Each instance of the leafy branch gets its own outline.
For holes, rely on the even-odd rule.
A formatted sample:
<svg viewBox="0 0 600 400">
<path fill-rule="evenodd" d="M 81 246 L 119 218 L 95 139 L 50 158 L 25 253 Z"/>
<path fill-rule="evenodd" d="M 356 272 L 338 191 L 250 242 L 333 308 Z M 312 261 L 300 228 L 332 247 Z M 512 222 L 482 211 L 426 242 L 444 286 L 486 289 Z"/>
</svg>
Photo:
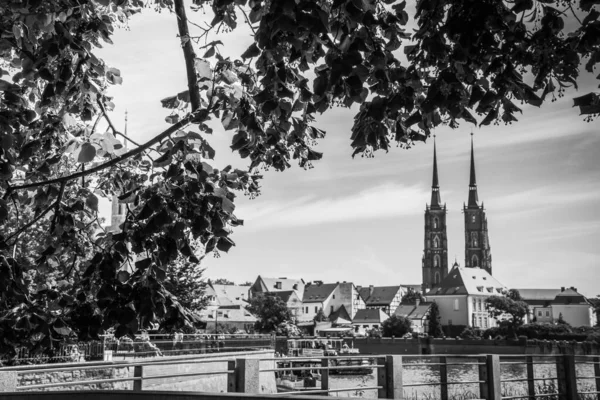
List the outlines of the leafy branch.
<svg viewBox="0 0 600 400">
<path fill-rule="evenodd" d="M 192 112 L 193 112 L 201 107 L 200 93 L 197 76 L 194 64 L 196 57 L 192 43 L 189 39 L 190 35 L 183 0 L 175 0 L 174 2 L 177 19 L 179 34 L 182 40 L 182 46 L 186 68 L 190 101 Z"/>
<path fill-rule="evenodd" d="M 12 239 L 16 237 L 17 238 L 23 232 L 36 223 L 42 218 L 57 205 L 58 201 L 58 200 L 51 204 L 45 209 L 37 216 L 28 223 L 26 224 L 6 239 L 7 244 Z M 11 244 L 12 245 L 16 244 L 16 242 Z M 17 189 L 16 187 L 13 189 Z"/>
</svg>

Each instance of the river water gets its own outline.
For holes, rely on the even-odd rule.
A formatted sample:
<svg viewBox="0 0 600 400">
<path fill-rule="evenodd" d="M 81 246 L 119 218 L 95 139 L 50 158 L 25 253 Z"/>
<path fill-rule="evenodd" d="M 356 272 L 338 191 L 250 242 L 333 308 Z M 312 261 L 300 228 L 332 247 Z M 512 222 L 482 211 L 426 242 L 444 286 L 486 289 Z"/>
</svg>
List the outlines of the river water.
<svg viewBox="0 0 600 400">
<path fill-rule="evenodd" d="M 439 366 L 410 366 L 410 361 L 405 361 L 403 365 L 403 382 L 405 386 L 404 393 L 406 400 L 440 400 L 440 385 L 422 386 L 411 387 L 406 385 L 421 383 L 438 383 L 440 379 Z M 465 400 L 479 398 L 479 383 L 461 384 L 451 382 L 479 381 L 478 366 L 471 363 L 477 361 L 467 361 L 463 358 L 455 359 L 448 357 L 447 363 L 462 363 L 458 365 L 447 365 L 449 387 L 448 385 L 449 400 Z M 360 388 L 377 386 L 376 372 L 372 374 L 359 376 L 345 375 L 330 375 L 330 389 L 357 388 L 356 390 L 330 393 L 330 396 L 343 397 L 354 397 L 377 398 L 377 389 L 364 390 Z M 544 378 L 544 381 L 536 381 L 536 393 L 556 393 L 556 366 L 552 364 L 534 365 L 534 378 Z M 510 364 L 501 364 L 501 380 L 526 378 L 526 365 L 521 363 L 524 359 L 510 358 Z M 502 396 L 518 396 L 527 394 L 527 382 L 502 382 Z M 594 376 L 593 366 L 589 364 L 577 364 L 577 376 Z M 595 382 L 591 379 L 578 380 L 578 391 L 595 391 Z M 552 358 L 535 359 L 535 362 L 553 362 Z M 598 399 L 598 395 L 589 395 L 583 398 L 587 400 Z M 428 362 L 423 360 L 413 361 L 422 364 Z"/>
</svg>

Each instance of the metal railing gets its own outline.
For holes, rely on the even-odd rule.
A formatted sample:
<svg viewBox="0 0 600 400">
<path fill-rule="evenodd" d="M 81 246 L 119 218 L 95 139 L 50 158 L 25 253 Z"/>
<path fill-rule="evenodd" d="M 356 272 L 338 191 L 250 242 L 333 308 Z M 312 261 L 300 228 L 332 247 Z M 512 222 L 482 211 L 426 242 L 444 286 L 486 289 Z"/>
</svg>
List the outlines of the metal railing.
<svg viewBox="0 0 600 400">
<path fill-rule="evenodd" d="M 568 355 L 404 355 L 360 355 L 316 357 L 234 358 L 234 355 L 220 359 L 197 358 L 181 360 L 156 360 L 144 362 L 124 362 L 108 364 L 59 366 L 52 368 L 20 368 L 12 371 L 20 375 L 41 371 L 45 373 L 78 370 L 133 368 L 133 373 L 128 376 L 66 382 L 54 382 L 15 387 L 15 391 L 30 390 L 45 390 L 56 387 L 83 386 L 105 383 L 132 382 L 131 389 L 135 391 L 143 390 L 146 382 L 161 379 L 177 379 L 201 376 L 226 376 L 227 392 L 250 393 L 259 393 L 262 379 L 309 371 L 320 376 L 320 385 L 314 380 L 307 382 L 313 385 L 300 387 L 293 386 L 279 396 L 294 396 L 300 394 L 312 394 L 327 395 L 340 392 L 360 392 L 376 390 L 378 398 L 405 398 L 405 389 L 429 387 L 435 390 L 435 394 L 424 397 L 448 400 L 453 397 L 450 392 L 460 385 L 468 385 L 479 388 L 474 393 L 474 397 L 490 400 L 534 399 L 559 400 L 582 400 L 597 399 L 600 392 L 600 356 L 577 356 Z M 332 372 L 368 370 L 377 382 L 360 386 L 332 387 Z M 222 362 L 224 368 L 214 368 L 214 370 L 190 371 L 175 373 L 171 370 L 161 374 L 148 374 L 148 368 L 166 365 L 187 364 L 205 364 Z M 420 368 L 437 371 L 436 380 L 432 381 L 416 378 L 408 371 Z M 523 372 L 522 377 L 515 376 L 507 377 L 506 370 L 514 367 Z M 554 371 L 548 376 L 540 376 L 539 368 Z M 542 390 L 535 384 L 540 382 L 553 382 Z M 506 387 L 517 386 L 519 390 L 507 391 Z M 466 374 L 467 370 L 473 370 L 475 374 Z M 6 373 L 0 368 L 0 375 Z M 455 367 L 454 373 L 448 372 Z"/>
</svg>

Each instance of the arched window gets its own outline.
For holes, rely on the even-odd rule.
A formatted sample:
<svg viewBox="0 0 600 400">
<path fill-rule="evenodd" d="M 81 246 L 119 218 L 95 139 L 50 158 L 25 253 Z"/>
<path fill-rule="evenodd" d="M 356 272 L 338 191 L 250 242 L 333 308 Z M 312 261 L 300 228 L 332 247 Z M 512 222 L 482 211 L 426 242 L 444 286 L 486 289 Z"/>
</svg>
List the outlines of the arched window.
<svg viewBox="0 0 600 400">
<path fill-rule="evenodd" d="M 435 229 L 439 228 L 438 227 L 439 222 L 437 217 L 434 217 L 433 222 L 433 228 Z"/>
<path fill-rule="evenodd" d="M 472 232 L 471 235 L 472 246 L 474 247 L 478 247 L 478 233 L 476 232 Z"/>
<path fill-rule="evenodd" d="M 476 222 L 476 216 L 477 215 L 473 214 L 471 216 L 471 222 L 474 223 Z"/>
<path fill-rule="evenodd" d="M 472 267 L 478 267 L 479 265 L 479 261 L 477 255 L 473 255 L 472 262 Z"/>
<path fill-rule="evenodd" d="M 433 247 L 435 248 L 439 248 L 439 240 L 437 236 L 436 236 L 433 241 Z"/>
<path fill-rule="evenodd" d="M 437 268 L 440 267 L 441 263 L 440 260 L 440 256 L 436 254 L 435 256 L 434 254 L 433 265 L 433 266 Z"/>
<path fill-rule="evenodd" d="M 440 276 L 439 272 L 436 272 L 434 276 L 434 284 L 436 284 L 436 285 L 440 283 Z"/>
</svg>

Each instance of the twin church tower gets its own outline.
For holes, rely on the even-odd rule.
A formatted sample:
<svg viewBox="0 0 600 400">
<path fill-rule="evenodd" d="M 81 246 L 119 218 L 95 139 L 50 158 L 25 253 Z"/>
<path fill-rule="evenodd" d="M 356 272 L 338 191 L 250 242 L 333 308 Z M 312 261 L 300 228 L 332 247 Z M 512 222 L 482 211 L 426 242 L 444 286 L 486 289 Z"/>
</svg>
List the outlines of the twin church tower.
<svg viewBox="0 0 600 400">
<path fill-rule="evenodd" d="M 425 216 L 425 235 L 424 252 L 422 262 L 422 291 L 425 293 L 442 281 L 448 275 L 448 247 L 446 227 L 447 207 L 441 200 L 437 164 L 436 145 L 434 141 L 432 193 L 430 205 L 426 205 Z M 463 209 L 465 224 L 465 267 L 476 268 L 482 268 L 492 275 L 491 255 L 488 237 L 487 220 L 483 204 L 479 202 L 477 191 L 473 145 L 473 140 L 471 138 L 470 180 L 469 185 L 468 203 L 463 205 Z"/>
</svg>

